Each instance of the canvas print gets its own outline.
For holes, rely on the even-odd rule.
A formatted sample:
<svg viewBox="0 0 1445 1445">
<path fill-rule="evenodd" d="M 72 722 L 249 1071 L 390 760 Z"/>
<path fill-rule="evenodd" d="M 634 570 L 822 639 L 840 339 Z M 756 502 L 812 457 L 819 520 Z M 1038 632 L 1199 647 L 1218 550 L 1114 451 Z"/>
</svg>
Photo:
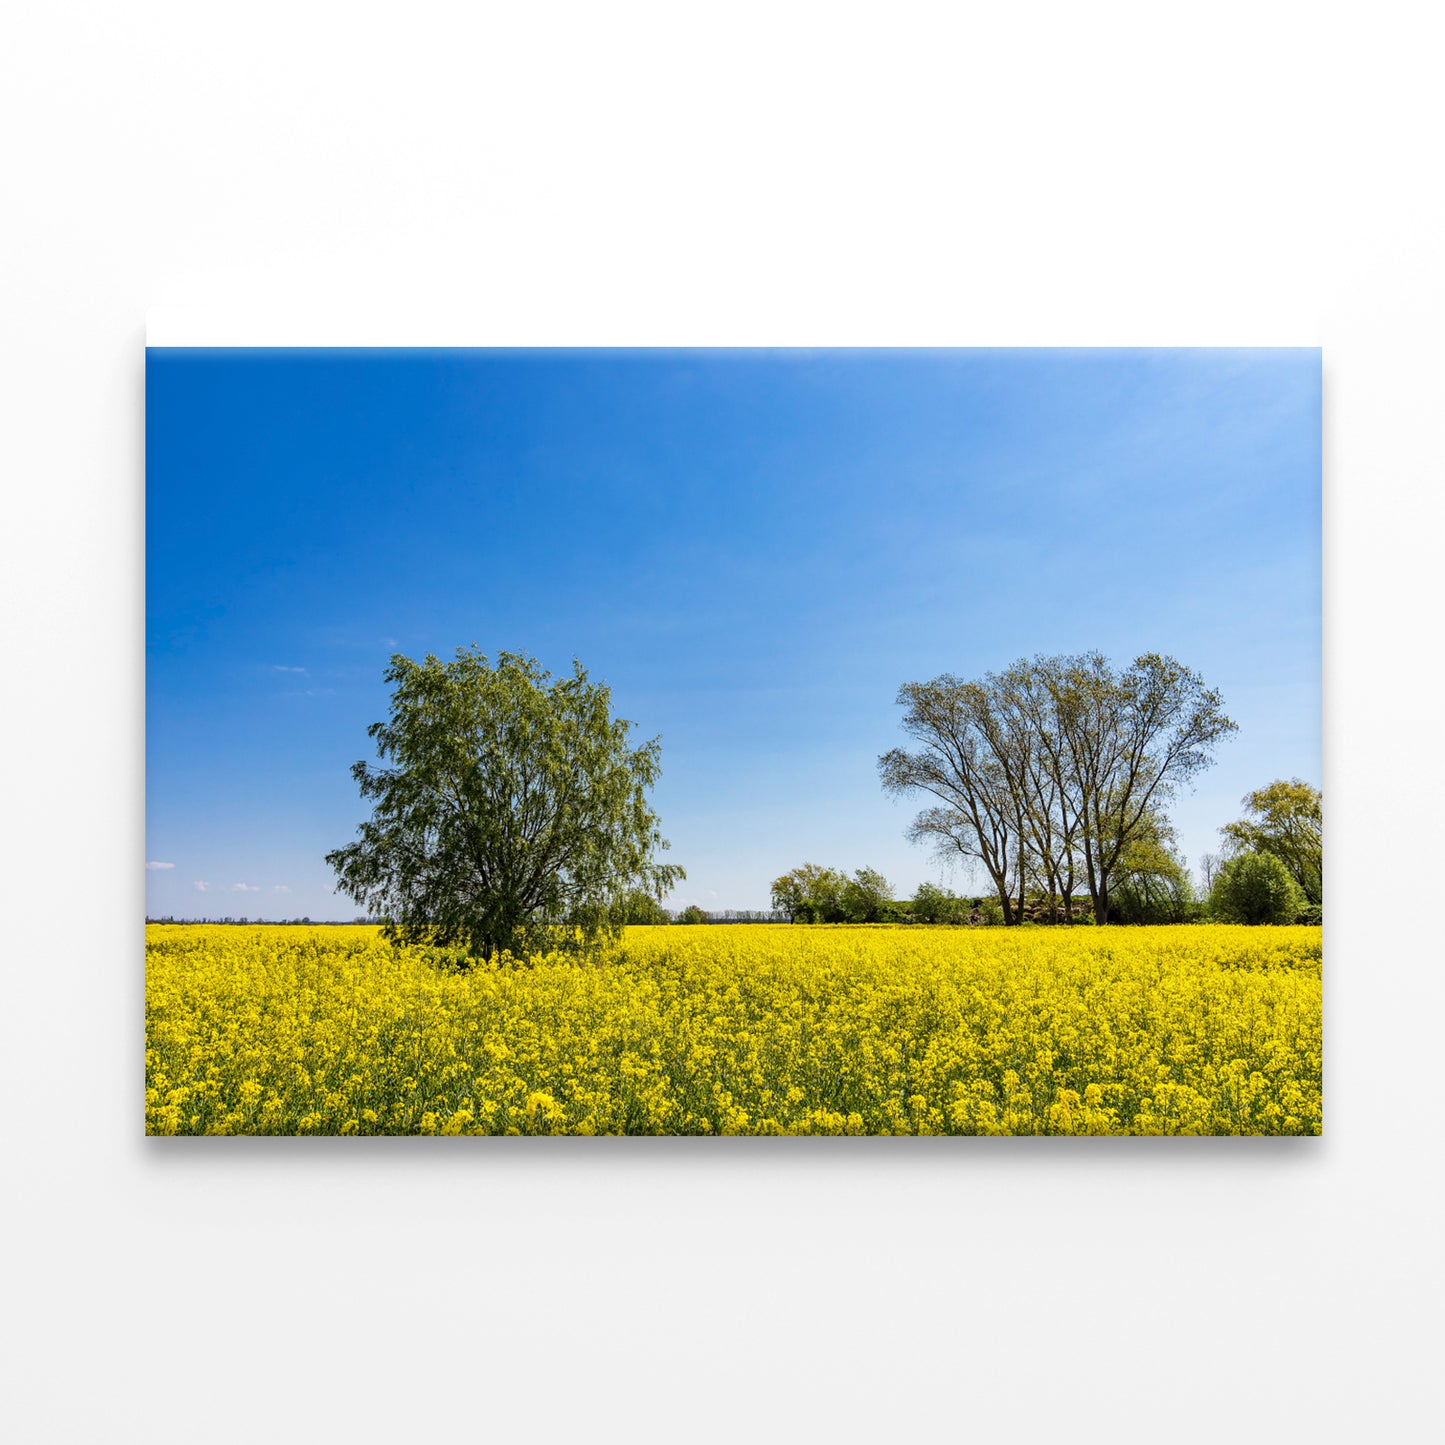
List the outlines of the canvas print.
<svg viewBox="0 0 1445 1445">
<path fill-rule="evenodd" d="M 1322 1131 L 1321 360 L 1318 350 L 149 350 L 147 354 L 146 1130 L 149 1135 L 1316 1135 Z"/>
</svg>

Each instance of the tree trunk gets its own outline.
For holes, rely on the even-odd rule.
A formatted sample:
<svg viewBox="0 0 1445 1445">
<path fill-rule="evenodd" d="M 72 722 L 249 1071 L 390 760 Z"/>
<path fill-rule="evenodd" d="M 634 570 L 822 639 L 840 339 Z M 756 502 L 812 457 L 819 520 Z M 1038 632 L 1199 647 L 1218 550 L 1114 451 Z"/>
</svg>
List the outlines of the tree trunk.
<svg viewBox="0 0 1445 1445">
<path fill-rule="evenodd" d="M 1103 921 L 1100 917 L 1100 891 L 1102 880 L 1096 872 L 1091 836 L 1086 826 L 1082 837 L 1086 880 L 1090 899 L 1095 913 L 1096 921 Z"/>
<path fill-rule="evenodd" d="M 1015 921 L 1013 914 L 1011 892 L 1006 878 L 1001 880 L 996 880 L 996 887 L 1002 908 L 1005 926 L 1012 926 Z"/>
</svg>

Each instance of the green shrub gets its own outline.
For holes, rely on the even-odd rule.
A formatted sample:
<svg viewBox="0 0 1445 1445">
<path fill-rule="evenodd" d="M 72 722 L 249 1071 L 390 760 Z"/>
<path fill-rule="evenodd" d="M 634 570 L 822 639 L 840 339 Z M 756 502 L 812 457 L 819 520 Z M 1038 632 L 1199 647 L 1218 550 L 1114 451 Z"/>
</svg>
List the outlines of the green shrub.
<svg viewBox="0 0 1445 1445">
<path fill-rule="evenodd" d="M 1174 831 L 1167 819 L 1153 818 L 1145 831 L 1125 848 L 1110 892 L 1108 921 L 1123 924 L 1173 924 L 1195 921 L 1201 913 L 1188 871 L 1173 845 Z"/>
<path fill-rule="evenodd" d="M 874 869 L 863 868 L 856 871 L 855 876 L 844 884 L 840 901 L 841 910 L 846 921 L 857 923 L 882 921 L 884 907 L 891 901 L 891 887 L 885 878 Z"/>
<path fill-rule="evenodd" d="M 773 907 L 786 913 L 791 921 L 805 923 L 838 922 L 846 918 L 843 902 L 850 881 L 839 871 L 809 863 L 794 869 L 774 881 L 771 890 Z"/>
<path fill-rule="evenodd" d="M 1299 924 L 1318 926 L 1322 925 L 1322 904 L 1307 904 L 1294 921 Z"/>
<path fill-rule="evenodd" d="M 926 881 L 919 885 L 912 904 L 913 917 L 919 922 L 930 923 L 960 923 L 966 921 L 969 909 L 967 901 Z"/>
<path fill-rule="evenodd" d="M 1289 924 L 1305 910 L 1306 902 L 1302 891 L 1285 864 L 1275 855 L 1268 853 L 1245 853 L 1226 862 L 1216 877 L 1210 899 L 1211 914 L 1220 921 L 1249 924 Z"/>
<path fill-rule="evenodd" d="M 1109 919 L 1110 923 L 1157 925 L 1197 922 L 1204 916 L 1205 905 L 1192 897 L 1187 886 L 1181 889 L 1165 888 L 1154 890 L 1127 883 L 1116 893 L 1111 893 Z"/>
<path fill-rule="evenodd" d="M 980 899 L 975 910 L 981 915 L 983 923 L 988 926 L 1001 926 L 1004 921 L 1003 907 L 996 897 L 990 896 Z"/>
<path fill-rule="evenodd" d="M 703 910 L 695 905 L 690 905 L 675 916 L 675 922 L 679 924 L 705 924 L 709 921 L 708 916 Z"/>
<path fill-rule="evenodd" d="M 628 894 L 624 902 L 626 925 L 656 925 L 665 924 L 670 921 L 670 915 L 653 896 L 642 890 L 636 890 Z"/>
</svg>

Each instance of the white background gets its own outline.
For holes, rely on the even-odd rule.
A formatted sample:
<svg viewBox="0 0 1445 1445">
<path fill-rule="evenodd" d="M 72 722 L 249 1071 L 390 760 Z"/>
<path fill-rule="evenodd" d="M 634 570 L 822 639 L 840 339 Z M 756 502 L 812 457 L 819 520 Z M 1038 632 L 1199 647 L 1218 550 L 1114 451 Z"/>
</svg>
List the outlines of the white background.
<svg viewBox="0 0 1445 1445">
<path fill-rule="evenodd" d="M 0 43 L 0 335 L 5 939 L 0 1051 L 4 1186 L 3 1415 L 14 1440 L 176 1442 L 472 1438 L 1148 1440 L 1425 1439 L 1437 1408 L 1442 971 L 1432 826 L 1439 826 L 1442 224 L 1440 47 L 1425 4 L 684 5 L 297 5 L 50 4 L 10 7 Z M 148 1142 L 142 1138 L 143 345 L 148 314 L 158 342 L 1323 344 L 1326 382 L 1326 775 L 1331 833 L 1326 1132 L 1322 1141 Z"/>
</svg>

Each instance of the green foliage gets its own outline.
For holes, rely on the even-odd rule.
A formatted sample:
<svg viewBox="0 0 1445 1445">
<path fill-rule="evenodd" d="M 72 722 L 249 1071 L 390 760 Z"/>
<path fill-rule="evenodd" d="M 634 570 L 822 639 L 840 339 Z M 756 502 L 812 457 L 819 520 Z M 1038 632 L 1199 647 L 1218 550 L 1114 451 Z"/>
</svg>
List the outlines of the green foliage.
<svg viewBox="0 0 1445 1445">
<path fill-rule="evenodd" d="M 836 870 L 809 863 L 792 870 L 774 881 L 771 888 L 772 907 L 786 913 L 792 922 L 839 922 L 844 918 L 843 897 L 849 881 L 846 876 Z"/>
<path fill-rule="evenodd" d="M 629 747 L 630 722 L 612 718 L 609 688 L 591 683 L 581 665 L 557 681 L 531 657 L 503 652 L 494 666 L 474 648 L 459 649 L 453 662 L 393 656 L 383 677 L 393 685 L 389 718 L 368 728 L 385 768 L 357 762 L 351 773 L 375 809 L 354 843 L 327 854 L 342 891 L 383 921 L 392 941 L 462 949 L 470 956 L 595 947 L 618 933 L 638 890 L 659 899 L 683 876 L 682 869 L 653 861 L 666 846 L 645 795 L 660 775 L 660 741 Z"/>
<path fill-rule="evenodd" d="M 958 924 L 967 921 L 969 906 L 967 901 L 926 881 L 918 885 L 913 904 L 913 915 L 918 922 Z"/>
<path fill-rule="evenodd" d="M 1298 778 L 1287 781 L 1279 780 L 1249 794 L 1242 800 L 1247 816 L 1221 829 L 1230 851 L 1269 853 L 1281 859 L 1299 886 L 1308 904 L 1322 904 L 1322 793 Z"/>
<path fill-rule="evenodd" d="M 878 758 L 881 785 L 892 794 L 921 794 L 929 804 L 916 816 L 908 836 L 935 846 L 944 856 L 975 860 L 989 877 L 1007 921 L 1021 872 L 1055 895 L 1086 879 L 1098 922 L 1108 922 L 1126 848 L 1139 839 L 1176 790 L 1212 763 L 1215 746 L 1236 730 L 1219 693 L 1175 659 L 1150 652 L 1120 671 L 1097 651 L 1079 655 L 1021 659 L 1004 672 L 969 681 L 951 674 L 899 688 L 903 730 L 919 747 L 892 750 Z"/>
<path fill-rule="evenodd" d="M 1218 921 L 1248 924 L 1287 924 L 1293 922 L 1305 908 L 1306 904 L 1302 891 L 1286 866 L 1276 855 L 1251 851 L 1226 861 L 1216 878 L 1210 901 L 1211 912 Z"/>
<path fill-rule="evenodd" d="M 1174 829 L 1162 816 L 1154 816 L 1124 850 L 1120 857 L 1117 879 L 1110 900 L 1110 921 L 1126 924 L 1153 924 L 1182 923 L 1197 920 L 1201 912 L 1187 868 L 1174 846 Z"/>
<path fill-rule="evenodd" d="M 1295 919 L 1296 924 L 1318 926 L 1322 925 L 1322 906 L 1318 904 L 1307 904 Z"/>
<path fill-rule="evenodd" d="M 696 905 L 689 905 L 677 914 L 675 922 L 679 924 L 705 924 L 709 922 L 708 914 Z"/>
<path fill-rule="evenodd" d="M 1110 921 L 1118 924 L 1153 925 L 1197 922 L 1204 916 L 1205 904 L 1194 897 L 1192 885 L 1185 873 L 1176 887 L 1165 881 L 1162 887 L 1155 887 L 1155 880 L 1123 879 L 1110 899 Z M 1091 916 L 1074 922 L 1096 922 Z"/>
<path fill-rule="evenodd" d="M 863 868 L 856 871 L 853 878 L 844 885 L 840 902 L 845 920 L 854 923 L 881 922 L 887 904 L 891 901 L 891 886 L 881 874 L 871 868 Z"/>
<path fill-rule="evenodd" d="M 623 901 L 624 919 L 625 924 L 631 926 L 650 926 L 665 925 L 671 921 L 671 916 L 655 896 L 643 889 L 634 889 L 628 893 Z"/>
<path fill-rule="evenodd" d="M 1005 921 L 1002 904 L 999 899 L 990 895 L 976 901 L 975 910 L 981 917 L 983 924 L 987 926 L 1002 926 Z"/>
<path fill-rule="evenodd" d="M 774 881 L 770 888 L 773 907 L 787 914 L 790 921 L 806 923 L 883 922 L 891 900 L 891 886 L 877 870 L 859 869 L 851 879 L 840 871 L 809 863 L 794 869 Z"/>
</svg>

